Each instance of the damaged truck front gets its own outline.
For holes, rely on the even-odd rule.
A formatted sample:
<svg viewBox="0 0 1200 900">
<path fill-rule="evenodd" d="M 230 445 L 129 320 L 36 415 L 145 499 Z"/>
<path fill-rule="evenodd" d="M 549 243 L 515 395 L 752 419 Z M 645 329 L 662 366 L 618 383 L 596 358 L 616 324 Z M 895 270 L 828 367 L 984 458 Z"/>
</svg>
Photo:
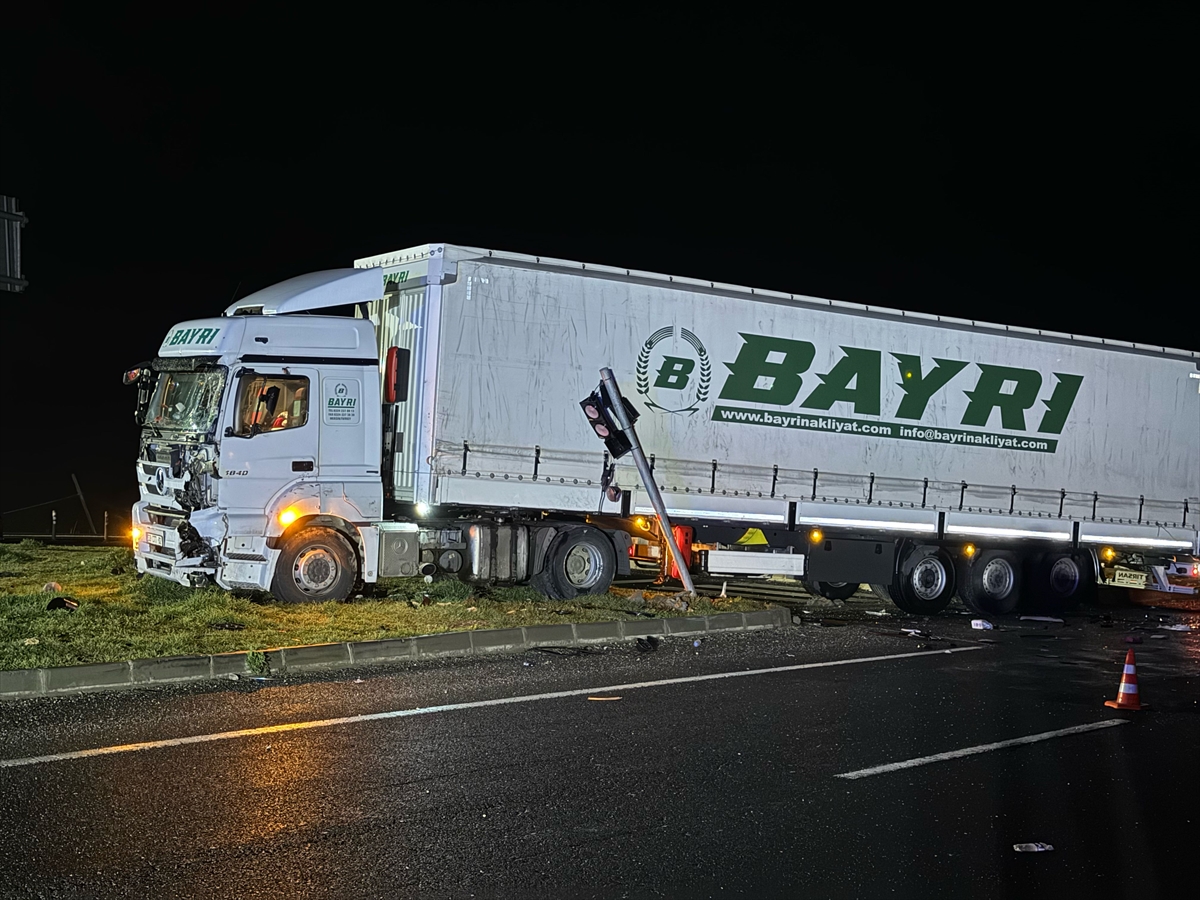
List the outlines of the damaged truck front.
<svg viewBox="0 0 1200 900">
<path fill-rule="evenodd" d="M 226 530 L 225 518 L 217 507 L 220 474 L 217 424 L 230 369 L 221 361 L 223 323 L 173 329 L 165 339 L 157 357 L 126 372 L 124 381 L 138 387 L 136 417 L 141 430 L 137 464 L 139 499 L 133 510 L 133 536 L 137 569 L 189 585 L 199 585 L 212 576 L 220 582 L 216 554 Z"/>
</svg>

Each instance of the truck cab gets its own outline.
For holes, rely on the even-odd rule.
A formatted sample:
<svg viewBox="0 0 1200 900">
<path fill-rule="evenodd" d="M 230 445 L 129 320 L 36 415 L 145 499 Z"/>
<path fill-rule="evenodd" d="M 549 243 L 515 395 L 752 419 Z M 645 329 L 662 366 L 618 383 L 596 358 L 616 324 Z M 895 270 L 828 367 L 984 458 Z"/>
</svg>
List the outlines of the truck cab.
<svg viewBox="0 0 1200 900">
<path fill-rule="evenodd" d="M 324 273 L 322 282 L 305 275 L 290 291 L 273 288 L 250 297 L 224 317 L 182 322 L 170 330 L 154 359 L 126 373 L 126 381 L 140 386 L 137 416 L 142 429 L 137 469 L 140 497 L 133 510 L 137 570 L 191 585 L 212 579 L 223 588 L 271 590 L 292 601 L 347 595 L 360 579 L 375 580 L 375 526 L 382 514 L 379 358 L 372 323 L 360 318 L 310 314 L 303 301 L 319 287 L 322 306 L 349 297 L 366 300 L 383 294 L 379 272 Z M 273 585 L 273 575 L 282 560 L 289 577 Z"/>
</svg>

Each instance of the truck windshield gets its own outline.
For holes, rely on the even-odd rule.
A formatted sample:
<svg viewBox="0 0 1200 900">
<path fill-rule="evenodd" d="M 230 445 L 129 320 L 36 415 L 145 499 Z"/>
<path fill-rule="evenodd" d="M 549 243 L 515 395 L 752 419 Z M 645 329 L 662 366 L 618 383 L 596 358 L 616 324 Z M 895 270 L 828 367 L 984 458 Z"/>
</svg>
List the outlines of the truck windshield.
<svg viewBox="0 0 1200 900">
<path fill-rule="evenodd" d="M 198 372 L 162 372 L 158 374 L 154 392 L 145 413 L 143 424 L 159 429 L 207 433 L 212 430 L 219 410 L 226 375 L 225 368 L 213 368 Z"/>
</svg>

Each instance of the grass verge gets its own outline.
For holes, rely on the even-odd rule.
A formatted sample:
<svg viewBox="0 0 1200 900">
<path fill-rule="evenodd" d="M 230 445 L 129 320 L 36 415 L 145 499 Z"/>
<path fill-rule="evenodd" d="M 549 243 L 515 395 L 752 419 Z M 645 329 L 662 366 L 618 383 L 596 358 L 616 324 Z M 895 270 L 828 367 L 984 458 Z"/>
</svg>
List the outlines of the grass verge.
<svg viewBox="0 0 1200 900">
<path fill-rule="evenodd" d="M 552 601 L 527 588 L 476 588 L 453 579 L 426 584 L 420 579 L 389 579 L 378 584 L 375 598 L 342 603 L 286 605 L 264 598 L 241 597 L 214 587 L 191 589 L 154 577 L 137 578 L 131 552 L 125 549 L 47 546 L 27 541 L 0 545 L 0 669 L 7 670 L 258 649 L 305 644 L 367 640 L 455 631 L 569 622 L 601 621 L 645 615 L 666 616 L 679 614 L 649 608 L 630 599 L 631 592 L 621 590 L 568 602 Z M 710 600 L 700 597 L 687 615 L 700 615 L 767 608 L 767 604 L 735 598 Z M 47 602 L 62 595 L 79 603 L 76 610 L 47 610 Z M 61 585 L 61 590 L 44 591 L 51 581 Z"/>
</svg>

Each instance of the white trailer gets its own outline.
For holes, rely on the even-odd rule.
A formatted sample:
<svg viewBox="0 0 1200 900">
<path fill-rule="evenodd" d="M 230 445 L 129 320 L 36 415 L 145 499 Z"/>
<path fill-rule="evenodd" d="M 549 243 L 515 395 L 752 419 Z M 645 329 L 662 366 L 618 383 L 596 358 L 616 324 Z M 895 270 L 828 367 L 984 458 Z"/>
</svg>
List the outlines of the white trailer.
<svg viewBox="0 0 1200 900">
<path fill-rule="evenodd" d="M 1030 603 L 1061 604 L 1083 597 L 1096 583 L 1194 592 L 1200 495 L 1200 353 L 849 304 L 625 269 L 439 244 L 358 260 L 353 269 L 303 275 L 237 301 L 221 317 L 177 325 L 153 361 L 126 376 L 140 383 L 142 497 L 136 507 L 138 569 L 187 583 L 211 578 L 223 586 L 268 589 L 282 599 L 326 599 L 390 575 L 451 572 L 474 582 L 532 583 L 559 599 L 604 590 L 635 556 L 667 559 L 633 462 L 611 461 L 578 407 L 608 365 L 641 414 L 637 429 L 696 571 L 792 575 L 828 597 L 846 596 L 864 582 L 911 612 L 940 611 L 956 593 L 973 608 L 994 615 Z M 169 393 L 191 390 L 173 423 Z M 356 317 L 328 315 L 336 307 L 354 308 Z"/>
</svg>

